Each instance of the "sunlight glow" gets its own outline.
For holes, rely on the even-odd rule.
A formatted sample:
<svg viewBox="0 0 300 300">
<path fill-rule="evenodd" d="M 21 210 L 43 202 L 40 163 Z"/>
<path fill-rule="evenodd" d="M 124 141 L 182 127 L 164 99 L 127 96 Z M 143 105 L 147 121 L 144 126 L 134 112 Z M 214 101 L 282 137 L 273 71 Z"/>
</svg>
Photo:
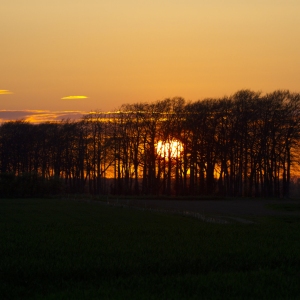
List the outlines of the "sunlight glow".
<svg viewBox="0 0 300 300">
<path fill-rule="evenodd" d="M 63 100 L 73 100 L 86 99 L 89 97 L 85 96 L 67 96 L 60 99 Z"/>
<path fill-rule="evenodd" d="M 88 112 L 84 111 L 71 110 L 67 111 L 61 111 L 39 110 L 0 110 L 0 124 L 6 122 L 18 120 L 22 120 L 34 124 L 38 124 L 46 122 L 59 122 L 63 120 L 81 120 L 84 116 L 88 114 Z"/>
<path fill-rule="evenodd" d="M 14 94 L 8 90 L 0 90 L 0 95 L 3 95 Z"/>
<path fill-rule="evenodd" d="M 161 156 L 162 157 L 167 158 L 171 157 L 172 158 L 178 158 L 183 150 L 183 146 L 181 142 L 177 140 L 165 141 L 163 141 L 159 140 L 157 144 L 157 154 Z"/>
</svg>

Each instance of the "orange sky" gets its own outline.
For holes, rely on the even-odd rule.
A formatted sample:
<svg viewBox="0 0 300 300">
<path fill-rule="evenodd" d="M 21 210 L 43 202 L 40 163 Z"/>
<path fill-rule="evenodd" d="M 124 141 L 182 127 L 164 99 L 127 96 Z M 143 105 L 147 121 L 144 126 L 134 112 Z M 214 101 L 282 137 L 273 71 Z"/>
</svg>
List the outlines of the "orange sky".
<svg viewBox="0 0 300 300">
<path fill-rule="evenodd" d="M 240 89 L 248 88 L 257 91 L 269 92 L 279 89 L 288 89 L 294 92 L 300 92 L 300 0 L 254 0 L 250 1 L 236 0 L 154 0 L 150 1 L 116 0 L 57 0 L 47 1 L 35 0 L 11 0 L 1 2 L 0 19 L 0 35 L 1 39 L 0 56 L 0 110 L 30 110 L 69 111 L 112 110 L 127 102 L 149 102 L 169 97 L 180 96 L 193 101 L 207 97 L 220 97 L 233 94 Z M 69 96 L 86 96 L 73 99 Z"/>
</svg>

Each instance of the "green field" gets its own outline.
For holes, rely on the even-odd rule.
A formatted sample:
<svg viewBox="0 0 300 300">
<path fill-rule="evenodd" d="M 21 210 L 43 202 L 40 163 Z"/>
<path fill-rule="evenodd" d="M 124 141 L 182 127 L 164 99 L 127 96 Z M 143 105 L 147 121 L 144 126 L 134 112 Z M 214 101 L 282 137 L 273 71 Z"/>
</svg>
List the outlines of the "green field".
<svg viewBox="0 0 300 300">
<path fill-rule="evenodd" d="M 300 218 L 295 216 L 254 218 L 255 224 L 242 224 L 235 222 L 228 224 L 215 224 L 184 216 L 126 208 L 108 206 L 104 204 L 52 199 L 1 199 L 0 204 L 0 299 L 300 299 Z"/>
</svg>

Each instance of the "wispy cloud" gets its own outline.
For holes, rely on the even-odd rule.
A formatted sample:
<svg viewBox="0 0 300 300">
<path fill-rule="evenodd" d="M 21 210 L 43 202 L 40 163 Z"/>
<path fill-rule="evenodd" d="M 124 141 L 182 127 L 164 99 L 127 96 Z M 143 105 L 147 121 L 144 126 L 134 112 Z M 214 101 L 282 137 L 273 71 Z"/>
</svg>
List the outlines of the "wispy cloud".
<svg viewBox="0 0 300 300">
<path fill-rule="evenodd" d="M 4 95 L 13 94 L 11 91 L 7 90 L 0 90 L 0 95 Z"/>
<path fill-rule="evenodd" d="M 51 122 L 55 122 L 68 119 L 73 120 L 78 120 L 80 119 L 89 112 L 79 111 L 59 111 L 37 110 L 0 110 L 0 123 L 17 120 L 23 120 L 28 122 L 38 124 L 36 123 Z"/>
<path fill-rule="evenodd" d="M 89 97 L 85 96 L 66 96 L 60 99 L 63 100 L 75 100 L 86 99 Z"/>
</svg>

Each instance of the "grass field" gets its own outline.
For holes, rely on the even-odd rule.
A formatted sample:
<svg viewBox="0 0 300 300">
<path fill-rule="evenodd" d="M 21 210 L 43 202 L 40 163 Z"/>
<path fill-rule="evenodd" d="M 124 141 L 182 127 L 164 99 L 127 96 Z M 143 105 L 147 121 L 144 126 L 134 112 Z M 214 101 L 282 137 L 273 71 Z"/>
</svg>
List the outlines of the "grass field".
<svg viewBox="0 0 300 300">
<path fill-rule="evenodd" d="M 0 299 L 300 299 L 300 218 L 296 216 L 257 217 L 254 224 L 242 224 L 233 222 L 229 224 L 215 224 L 184 216 L 126 208 L 108 206 L 104 204 L 65 200 L 41 199 L 1 199 L 0 204 Z"/>
</svg>

